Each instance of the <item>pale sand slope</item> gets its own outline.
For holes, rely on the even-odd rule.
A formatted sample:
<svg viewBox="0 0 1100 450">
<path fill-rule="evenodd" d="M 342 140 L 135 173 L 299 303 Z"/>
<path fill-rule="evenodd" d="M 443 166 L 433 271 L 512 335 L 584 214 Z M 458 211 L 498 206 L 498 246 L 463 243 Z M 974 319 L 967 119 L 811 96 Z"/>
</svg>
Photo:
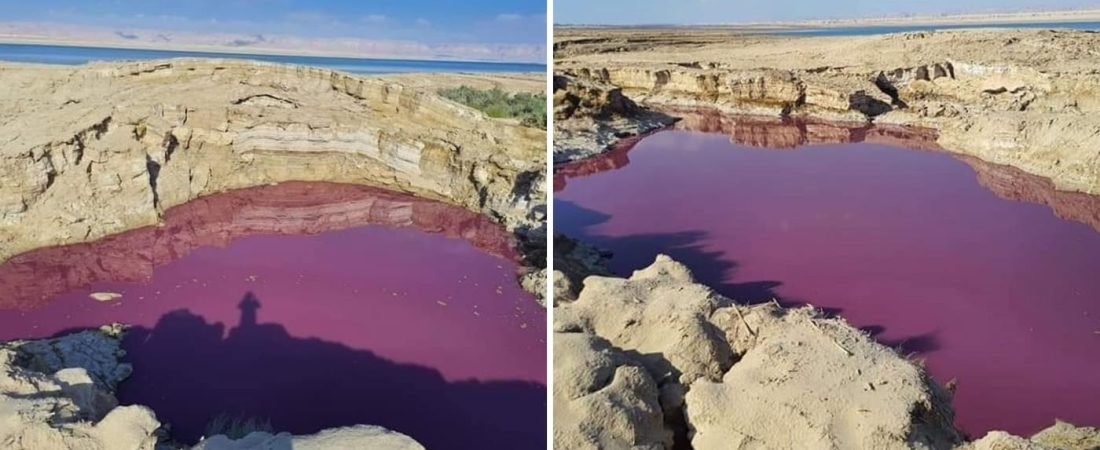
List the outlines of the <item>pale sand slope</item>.
<svg viewBox="0 0 1100 450">
<path fill-rule="evenodd" d="M 887 16 L 858 18 L 852 19 L 814 20 L 769 24 L 774 25 L 841 27 L 909 25 L 958 25 L 1035 23 L 1088 22 L 1100 21 L 1100 10 L 1094 9 L 1081 9 L 1079 10 L 1066 10 L 989 12 L 966 14 L 920 15 L 904 17 Z"/>
<path fill-rule="evenodd" d="M 939 144 L 948 150 L 1015 167 L 1051 179 L 1059 189 L 1100 194 L 1100 75 L 1094 71 L 1100 63 L 1100 33 L 1039 30 L 1002 30 L 927 32 L 858 37 L 800 37 L 738 36 L 722 30 L 702 29 L 564 29 L 557 32 L 555 72 L 616 86 L 639 103 L 648 105 L 716 108 L 727 112 L 770 115 L 800 115 L 834 120 L 869 121 L 927 127 L 939 130 Z"/>
</svg>

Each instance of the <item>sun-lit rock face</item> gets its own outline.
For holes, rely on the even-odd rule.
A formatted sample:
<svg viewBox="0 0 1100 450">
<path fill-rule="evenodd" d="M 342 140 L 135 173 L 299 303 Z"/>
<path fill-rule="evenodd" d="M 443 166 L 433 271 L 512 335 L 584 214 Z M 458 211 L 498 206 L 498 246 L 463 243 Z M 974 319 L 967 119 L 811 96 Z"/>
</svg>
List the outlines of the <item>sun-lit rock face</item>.
<svg viewBox="0 0 1100 450">
<path fill-rule="evenodd" d="M 223 435 L 217 435 L 205 440 L 190 450 L 260 450 L 275 449 L 316 450 L 333 450 L 359 448 L 377 450 L 424 450 L 425 448 L 410 437 L 381 427 L 361 425 L 359 426 L 338 428 L 325 430 L 313 435 L 295 436 L 288 433 L 273 434 L 264 432 L 253 432 L 239 439 L 232 439 Z"/>
<path fill-rule="evenodd" d="M 16 450 L 41 450 L 89 448 L 153 449 L 157 440 L 155 432 L 160 426 L 152 411 L 142 406 L 119 406 L 112 389 L 130 374 L 130 366 L 117 361 L 122 354 L 118 338 L 121 331 L 118 327 L 106 327 L 98 331 L 85 331 L 60 338 L 26 342 L 7 343 L 0 346 L 0 447 Z"/>
<path fill-rule="evenodd" d="M 576 30 L 556 33 L 557 71 L 566 76 L 612 85 L 641 104 L 662 107 L 715 108 L 729 113 L 812 117 L 821 119 L 915 126 L 937 130 L 937 143 L 945 149 L 1018 168 L 1026 172 L 1050 178 L 1058 189 L 1100 194 L 1100 136 L 1094 130 L 1100 118 L 1100 78 L 1094 70 L 1100 58 L 1093 50 L 1100 45 L 1100 36 L 1090 32 L 1042 30 L 1003 30 L 926 32 L 854 37 L 782 37 L 722 34 L 706 30 L 677 30 L 674 35 L 662 30 Z M 783 146 L 796 136 L 767 135 Z"/>
<path fill-rule="evenodd" d="M 576 301 L 560 303 L 555 312 L 555 357 L 561 361 L 590 360 L 591 350 L 574 344 L 582 335 L 605 340 L 614 347 L 602 351 L 605 359 L 618 355 L 620 362 L 601 366 L 641 367 L 656 383 L 657 393 L 644 382 L 619 385 L 632 387 L 622 398 L 638 397 L 631 404 L 644 404 L 641 399 L 657 395 L 665 420 L 633 435 L 659 436 L 661 432 L 676 434 L 683 444 L 699 449 L 738 448 L 946 448 L 959 441 L 946 392 L 934 384 L 917 365 L 841 320 L 819 317 L 812 308 L 786 310 L 770 304 L 751 306 L 740 305 L 695 282 L 686 267 L 662 254 L 651 266 L 635 272 L 630 278 L 588 277 Z M 601 410 L 591 406 L 573 415 L 623 415 L 633 418 L 641 417 L 637 411 Z M 584 405 L 555 390 L 555 401 L 577 408 Z M 672 441 L 656 442 L 654 448 L 672 448 Z M 572 442 L 577 437 L 561 436 L 555 442 Z M 615 382 L 591 395 L 613 389 Z"/>
<path fill-rule="evenodd" d="M 328 181 L 367 184 L 449 202 L 485 214 L 513 229 L 539 229 L 544 208 L 545 132 L 490 118 L 428 91 L 377 78 L 362 78 L 327 70 L 252 62 L 209 60 L 168 60 L 121 64 L 95 64 L 76 68 L 0 66 L 0 83 L 10 88 L 0 91 L 0 261 L 37 247 L 90 241 L 125 230 L 155 224 L 166 209 L 212 193 L 284 181 Z"/>
<path fill-rule="evenodd" d="M 626 136 L 637 135 L 666 126 L 675 121 L 670 116 L 641 107 L 621 93 L 620 88 L 586 78 L 578 78 L 557 74 L 554 78 L 554 109 L 555 121 L 553 157 L 556 164 L 583 159 L 600 153 Z"/>
</svg>

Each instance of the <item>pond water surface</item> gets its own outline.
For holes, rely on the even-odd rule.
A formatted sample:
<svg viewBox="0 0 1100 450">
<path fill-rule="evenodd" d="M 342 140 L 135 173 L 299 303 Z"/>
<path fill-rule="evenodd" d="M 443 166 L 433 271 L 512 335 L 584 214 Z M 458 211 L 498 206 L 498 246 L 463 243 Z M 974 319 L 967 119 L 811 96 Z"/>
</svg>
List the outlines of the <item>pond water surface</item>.
<svg viewBox="0 0 1100 450">
<path fill-rule="evenodd" d="M 678 127 L 631 142 L 599 158 L 558 168 L 555 178 L 555 230 L 612 251 L 612 269 L 623 275 L 650 264 L 658 253 L 668 254 L 691 267 L 700 281 L 741 302 L 761 302 L 776 298 L 789 305 L 812 303 L 872 333 L 881 342 L 916 354 L 940 383 L 957 380 L 957 424 L 974 436 L 995 428 L 1026 435 L 1052 424 L 1056 417 L 1089 427 L 1100 425 L 1100 216 L 1100 197 L 1055 191 L 1049 181 L 1010 168 L 952 156 L 936 149 L 933 135 L 917 130 L 867 128 L 689 114 Z"/>
<path fill-rule="evenodd" d="M 545 311 L 516 284 L 517 264 L 510 234 L 482 216 L 454 206 L 365 187 L 319 183 L 286 183 L 205 197 L 167 211 L 163 226 L 130 231 L 92 243 L 45 249 L 20 255 L 0 266 L 0 340 L 46 337 L 114 322 L 132 325 L 122 344 L 135 373 L 118 387 L 120 403 L 149 405 L 177 439 L 197 441 L 215 416 L 254 418 L 269 421 L 273 429 L 301 434 L 341 425 L 375 424 L 408 434 L 429 448 L 545 448 Z M 89 297 L 94 292 L 119 293 L 123 297 L 102 303 Z"/>
</svg>

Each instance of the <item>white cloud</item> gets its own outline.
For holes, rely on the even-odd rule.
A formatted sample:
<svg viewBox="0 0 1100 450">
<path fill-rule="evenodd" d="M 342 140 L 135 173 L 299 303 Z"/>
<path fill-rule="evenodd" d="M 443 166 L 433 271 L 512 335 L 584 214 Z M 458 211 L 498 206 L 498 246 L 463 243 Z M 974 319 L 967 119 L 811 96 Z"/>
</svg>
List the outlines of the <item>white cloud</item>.
<svg viewBox="0 0 1100 450">
<path fill-rule="evenodd" d="M 387 16 L 379 14 L 372 14 L 363 17 L 362 20 L 363 22 L 372 23 L 383 23 L 388 21 L 389 19 Z"/>
<path fill-rule="evenodd" d="M 419 26 L 425 27 L 429 27 L 433 24 L 432 23 L 426 19 L 422 18 L 418 18 L 415 20 L 415 24 Z"/>
</svg>

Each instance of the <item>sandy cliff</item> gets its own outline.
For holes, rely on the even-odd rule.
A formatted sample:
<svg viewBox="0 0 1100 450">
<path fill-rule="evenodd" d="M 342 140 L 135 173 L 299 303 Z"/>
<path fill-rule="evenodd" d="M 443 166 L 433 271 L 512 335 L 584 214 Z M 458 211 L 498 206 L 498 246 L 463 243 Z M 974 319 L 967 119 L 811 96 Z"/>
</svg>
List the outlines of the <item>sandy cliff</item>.
<svg viewBox="0 0 1100 450">
<path fill-rule="evenodd" d="M 321 69 L 236 61 L 170 60 L 122 64 L 100 64 L 77 67 L 0 67 L 0 153 L 0 261 L 38 247 L 91 241 L 132 228 L 156 224 L 166 209 L 211 193 L 285 181 L 328 181 L 366 184 L 445 201 L 485 214 L 525 237 L 538 238 L 526 231 L 542 227 L 545 132 L 499 121 L 420 89 L 377 78 L 361 78 Z"/>
<path fill-rule="evenodd" d="M 562 75 L 555 75 L 553 81 L 554 93 L 553 102 L 555 122 L 553 153 L 554 163 L 561 163 L 578 160 L 593 156 L 618 143 L 625 137 L 638 135 L 667 126 L 675 122 L 673 117 L 640 106 L 622 94 L 621 89 L 601 82 Z"/>
</svg>

